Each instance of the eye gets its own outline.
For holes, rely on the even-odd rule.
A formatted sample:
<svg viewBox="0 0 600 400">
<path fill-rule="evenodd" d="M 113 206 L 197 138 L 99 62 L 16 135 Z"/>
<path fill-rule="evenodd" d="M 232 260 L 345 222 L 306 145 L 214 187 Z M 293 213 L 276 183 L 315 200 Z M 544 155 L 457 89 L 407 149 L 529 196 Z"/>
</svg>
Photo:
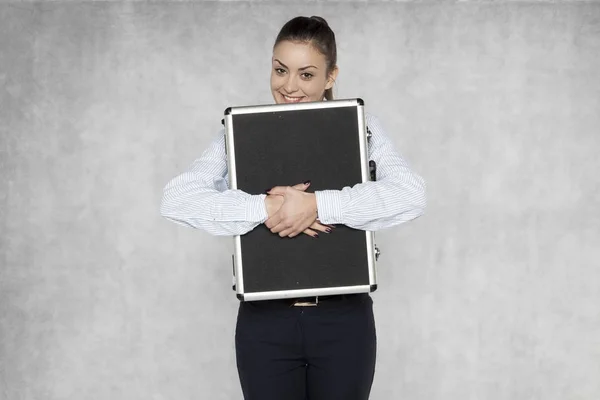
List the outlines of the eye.
<svg viewBox="0 0 600 400">
<path fill-rule="evenodd" d="M 308 73 L 303 73 L 302 75 L 304 79 L 308 80 L 312 78 L 313 76 L 312 74 Z"/>
<path fill-rule="evenodd" d="M 285 72 L 286 71 L 282 68 L 275 68 L 276 73 L 280 75 L 283 75 Z"/>
</svg>

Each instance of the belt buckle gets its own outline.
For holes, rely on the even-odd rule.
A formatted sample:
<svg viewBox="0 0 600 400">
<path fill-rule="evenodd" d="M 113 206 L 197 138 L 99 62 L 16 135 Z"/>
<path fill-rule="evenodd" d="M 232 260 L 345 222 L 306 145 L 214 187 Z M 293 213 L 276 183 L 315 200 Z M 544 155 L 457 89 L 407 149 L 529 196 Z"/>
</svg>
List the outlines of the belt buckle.
<svg viewBox="0 0 600 400">
<path fill-rule="evenodd" d="M 306 307 L 317 306 L 318 304 L 318 296 L 315 296 L 315 301 L 297 301 L 293 303 L 293 306 L 296 307 Z"/>
</svg>

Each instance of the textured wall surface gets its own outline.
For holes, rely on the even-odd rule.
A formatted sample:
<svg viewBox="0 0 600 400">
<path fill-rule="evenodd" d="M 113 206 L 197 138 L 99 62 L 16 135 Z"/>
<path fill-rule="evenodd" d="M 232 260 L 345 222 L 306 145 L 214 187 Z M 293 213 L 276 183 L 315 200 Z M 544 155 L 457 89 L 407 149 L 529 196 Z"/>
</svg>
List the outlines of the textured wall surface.
<svg viewBox="0 0 600 400">
<path fill-rule="evenodd" d="M 600 4 L 591 2 L 439 2 L 324 2 L 299 4 L 255 2 L 98 2 L 2 3 L 0 7 L 0 394 L 2 400 L 241 399 L 234 361 L 233 335 L 237 302 L 231 289 L 230 240 L 179 227 L 160 218 L 158 211 L 163 185 L 196 158 L 218 130 L 223 111 L 227 106 L 271 101 L 269 90 L 270 46 L 281 24 L 297 14 L 325 16 L 338 37 L 340 73 L 336 97 L 363 97 L 369 111 L 379 116 L 401 152 L 428 183 L 427 215 L 408 224 L 378 233 L 380 287 L 374 296 L 379 340 L 378 364 L 372 400 L 597 400 L 600 396 Z"/>
</svg>

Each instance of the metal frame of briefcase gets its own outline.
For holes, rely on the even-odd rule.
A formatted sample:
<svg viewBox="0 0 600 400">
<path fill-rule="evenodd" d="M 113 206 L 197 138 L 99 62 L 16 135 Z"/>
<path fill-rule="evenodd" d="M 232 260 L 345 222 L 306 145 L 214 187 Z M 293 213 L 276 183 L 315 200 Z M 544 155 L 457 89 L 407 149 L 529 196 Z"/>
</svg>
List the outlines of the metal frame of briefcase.
<svg viewBox="0 0 600 400">
<path fill-rule="evenodd" d="M 275 186 L 291 186 L 311 179 L 307 193 L 319 190 L 339 190 L 375 179 L 375 165 L 368 158 L 369 133 L 362 98 L 315 102 L 231 107 L 225 110 L 224 119 L 227 159 L 230 189 L 238 189 L 253 195 L 260 194 Z M 335 225 L 331 233 L 319 233 L 318 239 L 302 233 L 293 238 L 283 237 L 271 232 L 263 223 L 247 233 L 234 236 L 233 273 L 233 289 L 241 301 L 249 301 L 372 292 L 377 288 L 376 264 L 379 253 L 374 241 L 374 232 L 354 229 L 342 224 Z"/>
</svg>

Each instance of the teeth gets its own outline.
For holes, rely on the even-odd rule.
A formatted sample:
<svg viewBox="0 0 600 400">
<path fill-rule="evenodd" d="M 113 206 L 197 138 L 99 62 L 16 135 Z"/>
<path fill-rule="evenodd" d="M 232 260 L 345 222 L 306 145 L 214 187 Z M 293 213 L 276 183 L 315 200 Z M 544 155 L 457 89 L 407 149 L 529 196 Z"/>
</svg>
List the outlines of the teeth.
<svg viewBox="0 0 600 400">
<path fill-rule="evenodd" d="M 285 96 L 287 95 L 283 95 L 286 100 L 290 102 L 298 102 L 303 98 L 301 97 L 296 97 L 296 98 Z"/>
</svg>

